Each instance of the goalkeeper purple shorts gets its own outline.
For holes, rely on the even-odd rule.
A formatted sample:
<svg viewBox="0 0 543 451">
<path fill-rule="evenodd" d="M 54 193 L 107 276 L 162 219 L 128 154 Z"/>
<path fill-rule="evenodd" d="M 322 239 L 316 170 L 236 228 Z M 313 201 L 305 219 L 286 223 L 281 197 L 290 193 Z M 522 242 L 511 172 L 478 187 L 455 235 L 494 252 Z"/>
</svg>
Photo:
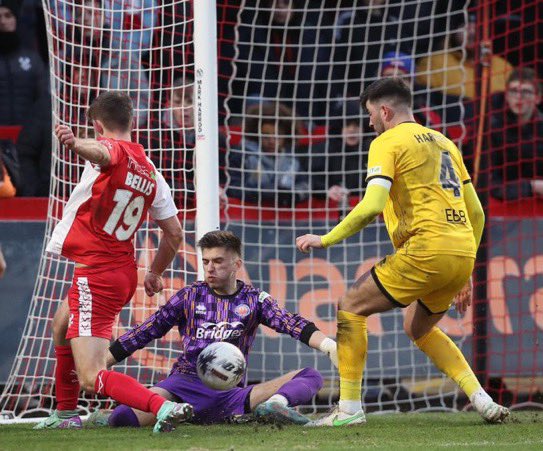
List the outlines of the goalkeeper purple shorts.
<svg viewBox="0 0 543 451">
<path fill-rule="evenodd" d="M 197 376 L 179 373 L 175 373 L 155 385 L 166 390 L 178 398 L 178 401 L 189 403 L 194 407 L 194 414 L 193 421 L 196 423 L 205 424 L 225 422 L 228 417 L 241 414 L 250 413 L 250 393 L 253 386 L 242 388 L 237 387 L 230 390 L 222 391 L 213 390 L 204 385 Z"/>
</svg>

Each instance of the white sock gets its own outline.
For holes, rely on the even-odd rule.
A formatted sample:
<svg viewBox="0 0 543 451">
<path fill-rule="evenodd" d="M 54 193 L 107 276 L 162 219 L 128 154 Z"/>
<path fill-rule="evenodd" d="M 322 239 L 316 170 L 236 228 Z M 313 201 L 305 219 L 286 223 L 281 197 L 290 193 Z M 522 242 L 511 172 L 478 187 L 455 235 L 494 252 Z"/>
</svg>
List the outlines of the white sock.
<svg viewBox="0 0 543 451">
<path fill-rule="evenodd" d="M 470 400 L 472 404 L 478 412 L 482 411 L 482 410 L 488 403 L 493 402 L 492 398 L 489 396 L 483 388 L 482 388 L 471 395 Z"/>
<path fill-rule="evenodd" d="M 274 394 L 266 401 L 269 402 L 276 402 L 286 407 L 288 406 L 288 401 L 286 397 L 280 394 Z"/>
<path fill-rule="evenodd" d="M 339 407 L 340 411 L 341 411 L 352 415 L 363 409 L 362 408 L 361 401 L 359 400 L 340 400 L 339 403 Z"/>
</svg>

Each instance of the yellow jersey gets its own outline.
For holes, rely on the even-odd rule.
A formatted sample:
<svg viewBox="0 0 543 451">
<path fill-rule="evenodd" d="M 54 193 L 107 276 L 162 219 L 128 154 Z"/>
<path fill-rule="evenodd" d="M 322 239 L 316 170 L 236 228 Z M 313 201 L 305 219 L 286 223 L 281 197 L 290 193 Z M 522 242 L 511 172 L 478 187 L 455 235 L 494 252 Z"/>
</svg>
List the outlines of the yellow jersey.
<svg viewBox="0 0 543 451">
<path fill-rule="evenodd" d="M 392 182 L 390 194 L 383 212 L 385 223 L 394 247 L 400 251 L 414 255 L 430 255 L 439 254 L 459 255 L 476 257 L 476 243 L 464 199 L 464 184 L 471 182 L 460 153 L 456 145 L 442 134 L 414 122 L 404 122 L 383 133 L 374 140 L 370 147 L 368 160 L 367 181 L 376 178 L 383 178 Z"/>
</svg>

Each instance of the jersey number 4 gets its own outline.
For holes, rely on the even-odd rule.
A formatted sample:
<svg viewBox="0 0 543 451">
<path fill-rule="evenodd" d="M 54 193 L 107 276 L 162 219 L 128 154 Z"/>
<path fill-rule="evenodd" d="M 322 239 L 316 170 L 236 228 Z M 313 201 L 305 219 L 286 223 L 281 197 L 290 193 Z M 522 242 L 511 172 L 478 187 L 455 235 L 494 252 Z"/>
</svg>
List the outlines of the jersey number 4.
<svg viewBox="0 0 543 451">
<path fill-rule="evenodd" d="M 138 225 L 144 210 L 144 200 L 143 196 L 138 196 L 132 199 L 134 193 L 128 190 L 117 189 L 113 199 L 116 204 L 107 221 L 104 227 L 104 231 L 110 235 L 114 235 L 120 241 L 124 241 L 130 239 L 135 231 Z M 123 214 L 122 223 L 118 222 Z"/>
<path fill-rule="evenodd" d="M 454 170 L 451 157 L 449 152 L 442 152 L 441 163 L 440 175 L 440 179 L 441 185 L 443 189 L 452 189 L 455 197 L 461 197 L 460 182 Z"/>
</svg>

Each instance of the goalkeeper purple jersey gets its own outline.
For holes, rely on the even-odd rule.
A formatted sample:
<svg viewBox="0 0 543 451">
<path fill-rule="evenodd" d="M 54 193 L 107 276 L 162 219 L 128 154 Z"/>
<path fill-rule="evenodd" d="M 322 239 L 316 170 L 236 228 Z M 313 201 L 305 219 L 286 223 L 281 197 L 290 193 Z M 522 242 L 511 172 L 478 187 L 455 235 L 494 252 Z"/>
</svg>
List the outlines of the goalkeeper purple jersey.
<svg viewBox="0 0 543 451">
<path fill-rule="evenodd" d="M 308 344 L 309 338 L 317 329 L 314 324 L 302 317 L 279 307 L 278 303 L 268 293 L 238 281 L 238 290 L 233 295 L 219 295 L 204 282 L 197 282 L 180 290 L 163 306 L 143 323 L 135 327 L 120 337 L 109 349 L 118 362 L 122 360 L 137 350 L 143 348 L 152 341 L 163 336 L 176 325 L 180 333 L 179 349 L 180 355 L 171 372 L 175 373 L 196 374 L 196 363 L 198 355 L 205 347 L 214 342 L 225 341 L 233 344 L 239 348 L 247 359 L 259 325 L 263 324 L 280 333 L 288 334 L 294 338 Z"/>
</svg>

